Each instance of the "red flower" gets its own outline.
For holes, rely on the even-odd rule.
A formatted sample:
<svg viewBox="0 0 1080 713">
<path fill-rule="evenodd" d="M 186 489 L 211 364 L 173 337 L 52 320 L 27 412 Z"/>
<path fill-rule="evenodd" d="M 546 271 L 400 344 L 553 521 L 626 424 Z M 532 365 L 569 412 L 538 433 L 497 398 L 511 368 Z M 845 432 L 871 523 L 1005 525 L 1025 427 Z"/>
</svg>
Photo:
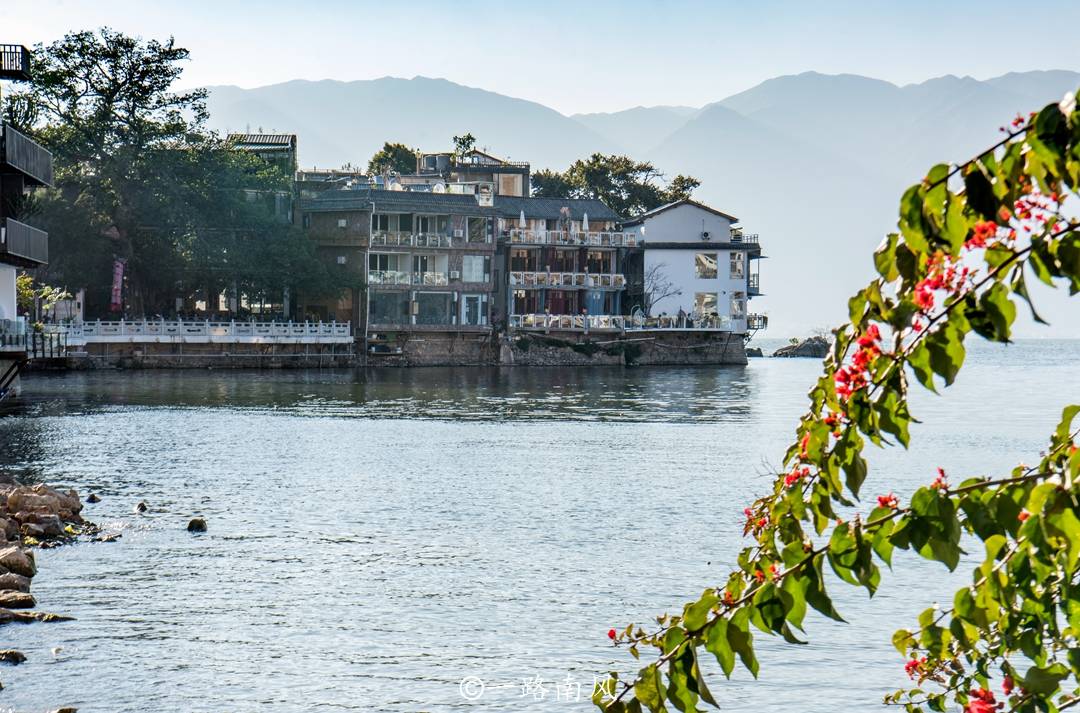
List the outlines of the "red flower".
<svg viewBox="0 0 1080 713">
<path fill-rule="evenodd" d="M 934 482 L 931 484 L 931 488 L 935 489 L 944 490 L 948 488 L 948 484 L 946 480 L 946 475 L 944 469 L 938 466 L 937 471 L 938 475 Z"/>
<path fill-rule="evenodd" d="M 1022 510 L 1018 515 L 1018 519 L 1022 522 L 1026 521 L 1030 517 L 1030 513 L 1026 510 Z"/>
<path fill-rule="evenodd" d="M 810 434 L 806 433 L 802 438 L 800 442 L 800 453 L 803 458 L 808 458 L 808 447 L 810 439 Z"/>
<path fill-rule="evenodd" d="M 617 634 L 616 630 L 612 627 L 607 633 L 608 638 L 612 640 L 616 638 Z"/>
<path fill-rule="evenodd" d="M 993 693 L 983 688 L 971 690 L 969 703 L 965 708 L 965 713 L 993 713 L 1003 706 L 997 703 Z"/>
<path fill-rule="evenodd" d="M 873 346 L 881 337 L 879 329 L 876 324 L 871 324 L 857 341 L 858 345 L 863 348 L 867 348 Z"/>
<path fill-rule="evenodd" d="M 769 569 L 771 577 L 775 581 L 779 579 L 780 573 L 779 569 L 775 563 L 771 564 Z"/>
<path fill-rule="evenodd" d="M 760 518 L 757 522 L 756 524 L 757 528 L 764 528 L 768 523 L 768 519 L 766 518 Z"/>
<path fill-rule="evenodd" d="M 1014 688 L 1014 682 L 1011 676 L 1007 675 L 1004 678 L 1002 685 L 1002 689 L 1005 695 L 1010 695 Z"/>
<path fill-rule="evenodd" d="M 969 248 L 980 248 L 985 247 L 987 241 L 995 237 L 998 229 L 998 225 L 991 221 L 984 221 L 977 222 L 973 227 L 971 237 L 965 241 L 965 246 Z"/>
<path fill-rule="evenodd" d="M 724 605 L 728 606 L 732 606 L 734 603 L 734 597 L 730 590 L 725 590 L 723 596 L 722 601 Z"/>
<path fill-rule="evenodd" d="M 920 671 L 922 667 L 926 662 L 926 658 L 924 657 L 918 659 L 913 658 L 905 663 L 904 668 L 906 674 L 913 680 Z"/>
<path fill-rule="evenodd" d="M 891 493 L 886 496 L 878 496 L 877 500 L 880 507 L 890 509 L 897 509 L 898 505 L 898 498 L 893 494 Z"/>
<path fill-rule="evenodd" d="M 754 575 L 755 579 L 760 583 L 765 582 L 765 575 L 762 570 L 758 569 L 759 570 L 755 570 Z"/>
</svg>

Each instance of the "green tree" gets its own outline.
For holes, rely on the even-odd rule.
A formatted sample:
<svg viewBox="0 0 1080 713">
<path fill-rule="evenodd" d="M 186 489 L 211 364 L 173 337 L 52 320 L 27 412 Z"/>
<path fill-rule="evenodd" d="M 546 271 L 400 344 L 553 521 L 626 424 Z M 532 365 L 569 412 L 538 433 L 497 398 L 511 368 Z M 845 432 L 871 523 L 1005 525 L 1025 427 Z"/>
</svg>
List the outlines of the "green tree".
<svg viewBox="0 0 1080 713">
<path fill-rule="evenodd" d="M 996 476 L 948 477 L 943 468 L 905 503 L 888 491 L 859 508 L 869 476 L 864 446 L 909 445 L 909 389 L 914 382 L 932 391 L 955 382 L 965 357 L 964 339 L 972 333 L 991 341 L 1008 342 L 1019 302 L 1027 303 L 1038 321 L 1025 284 L 1030 277 L 1080 293 L 1080 222 L 1065 207 L 1080 191 L 1080 113 L 1075 95 L 1016 121 L 1004 140 L 962 165 L 937 165 L 901 199 L 899 233 L 889 234 L 873 256 L 878 277 L 849 300 L 849 322 L 834 331 L 834 345 L 810 394 L 810 408 L 800 421 L 772 488 L 745 509 L 745 534 L 750 540 L 729 577 L 650 630 L 632 625 L 609 635 L 638 658 L 646 648 L 654 651 L 632 681 L 620 681 L 616 672 L 594 691 L 593 701 L 605 712 L 691 710 L 716 703 L 701 671 L 702 657 L 711 654 L 727 677 L 739 662 L 757 677 L 754 630 L 799 644 L 808 609 L 840 621 L 827 591 L 836 580 L 875 593 L 881 582 L 879 565 L 898 566 L 904 550 L 955 569 L 961 562 L 963 539 L 981 544 L 968 550 L 977 563 L 968 584 L 940 608 L 933 606 L 892 637 L 913 685 L 885 697 L 910 711 L 962 709 L 967 713 L 1058 711 L 1080 705 L 1080 456 L 1075 422 L 1080 405 L 1066 406 L 1045 450 L 1033 462 Z"/>
<path fill-rule="evenodd" d="M 43 276 L 52 282 L 87 288 L 87 313 L 106 312 L 114 257 L 127 259 L 127 298 L 134 314 L 169 313 L 176 297 L 224 289 L 281 289 L 302 274 L 315 281 L 306 287 L 322 292 L 335 287 L 334 272 L 320 265 L 310 244 L 297 238 L 298 232 L 267 207 L 266 199 L 291 189 L 290 177 L 255 156 L 235 149 L 205 129 L 205 91 L 175 92 L 173 87 L 189 54 L 172 41 L 141 40 L 108 29 L 72 33 L 47 47 L 36 47 L 33 82 L 7 102 L 13 116 L 53 152 L 58 186 L 33 204 L 34 222 L 50 231 L 51 261 Z M 266 260 L 270 250 L 277 258 Z"/>
<path fill-rule="evenodd" d="M 476 137 L 470 133 L 467 133 L 462 136 L 454 136 L 452 140 L 454 147 L 453 156 L 455 161 L 459 160 L 475 148 L 476 142 Z"/>
<path fill-rule="evenodd" d="M 531 180 L 534 196 L 560 198 L 589 198 L 601 200 L 618 214 L 629 217 L 677 200 L 688 198 L 701 183 L 697 179 L 679 174 L 666 185 L 660 183 L 664 177 L 650 162 L 636 161 L 626 156 L 595 154 L 584 160 L 575 161 L 564 173 L 544 169 L 534 173 Z"/>
<path fill-rule="evenodd" d="M 367 172 L 372 175 L 381 174 L 384 170 L 404 174 L 410 174 L 416 172 L 416 163 L 417 151 L 401 143 L 395 143 L 385 142 L 383 147 L 371 157 L 368 163 Z"/>
</svg>

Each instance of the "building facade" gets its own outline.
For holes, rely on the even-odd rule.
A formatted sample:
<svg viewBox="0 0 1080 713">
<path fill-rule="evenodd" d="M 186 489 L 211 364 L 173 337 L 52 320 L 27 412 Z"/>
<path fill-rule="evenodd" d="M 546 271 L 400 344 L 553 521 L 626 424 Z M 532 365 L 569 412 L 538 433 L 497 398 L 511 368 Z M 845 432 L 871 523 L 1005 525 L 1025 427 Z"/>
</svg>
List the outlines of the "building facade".
<svg viewBox="0 0 1080 713">
<path fill-rule="evenodd" d="M 21 221 L 26 195 L 36 187 L 53 185 L 53 169 L 51 153 L 9 124 L 0 122 L 0 398 L 17 389 L 19 370 L 27 358 L 28 344 L 28 326 L 25 319 L 17 314 L 16 276 L 19 269 L 32 269 L 48 263 L 48 234 Z M 0 79 L 22 81 L 30 79 L 30 52 L 20 45 L 0 45 Z"/>
<path fill-rule="evenodd" d="M 759 264 L 763 256 L 757 234 L 746 234 L 737 224 L 738 218 L 691 200 L 682 200 L 662 206 L 624 223 L 623 230 L 635 236 L 635 241 L 641 248 L 641 258 L 634 272 L 636 306 L 649 318 L 675 317 L 694 327 L 746 333 L 766 326 L 764 317 L 750 312 L 749 300 L 761 294 Z"/>
</svg>

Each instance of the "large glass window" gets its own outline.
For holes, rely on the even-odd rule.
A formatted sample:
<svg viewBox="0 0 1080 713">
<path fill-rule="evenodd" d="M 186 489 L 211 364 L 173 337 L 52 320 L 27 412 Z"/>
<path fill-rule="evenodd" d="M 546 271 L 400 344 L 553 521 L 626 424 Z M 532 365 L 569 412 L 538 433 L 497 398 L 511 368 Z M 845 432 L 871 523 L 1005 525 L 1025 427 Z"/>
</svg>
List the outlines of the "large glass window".
<svg viewBox="0 0 1080 713">
<path fill-rule="evenodd" d="M 716 279 L 718 275 L 717 264 L 717 253 L 696 253 L 695 258 L 695 274 L 697 279 Z"/>
<path fill-rule="evenodd" d="M 452 314 L 452 293 L 443 293 L 417 292 L 416 297 L 416 324 L 433 325 L 448 325 L 453 323 Z"/>
<path fill-rule="evenodd" d="M 487 282 L 490 269 L 490 257 L 467 255 L 463 257 L 462 278 L 462 282 Z"/>
<path fill-rule="evenodd" d="M 384 254 L 376 253 L 369 253 L 369 270 L 376 271 L 395 271 L 400 270 L 403 263 L 404 255 L 391 253 Z"/>
<path fill-rule="evenodd" d="M 577 272 L 577 260 L 578 250 L 555 249 L 554 252 L 551 270 L 555 272 Z"/>
<path fill-rule="evenodd" d="M 448 229 L 449 221 L 448 216 L 435 216 L 421 215 L 416 217 L 417 232 L 421 233 L 436 234 L 443 235 L 448 233 Z"/>
<path fill-rule="evenodd" d="M 375 231 L 386 231 L 390 230 L 390 216 L 386 214 L 374 214 L 372 217 L 372 229 Z"/>
<path fill-rule="evenodd" d="M 512 249 L 510 253 L 510 271 L 537 271 L 537 250 L 520 249 Z"/>
<path fill-rule="evenodd" d="M 614 274 L 614 261 L 615 255 L 613 251 L 599 251 L 591 250 L 587 252 L 586 261 L 586 267 L 588 272 L 592 274 Z"/>
<path fill-rule="evenodd" d="M 483 295 L 463 295 L 462 323 L 466 325 L 477 326 L 482 325 L 486 323 L 486 317 L 483 307 Z"/>
<path fill-rule="evenodd" d="M 741 251 L 738 251 L 730 253 L 730 277 L 734 279 L 744 280 L 745 272 L 745 264 L 746 254 Z"/>
<path fill-rule="evenodd" d="M 699 317 L 704 317 L 713 315 L 717 313 L 717 306 L 718 302 L 716 293 L 700 293 L 695 293 L 694 308 L 695 315 Z"/>
<path fill-rule="evenodd" d="M 400 292 L 372 291 L 369 295 L 369 321 L 373 324 L 405 324 L 409 323 L 408 306 L 408 293 Z"/>
<path fill-rule="evenodd" d="M 487 242 L 487 218 L 482 218 L 470 217 L 468 220 L 468 228 L 467 237 L 469 242 L 474 243 L 480 243 Z"/>
<path fill-rule="evenodd" d="M 745 292 L 737 291 L 732 293 L 731 306 L 731 317 L 737 319 L 741 319 L 745 317 L 746 309 L 746 297 Z"/>
</svg>

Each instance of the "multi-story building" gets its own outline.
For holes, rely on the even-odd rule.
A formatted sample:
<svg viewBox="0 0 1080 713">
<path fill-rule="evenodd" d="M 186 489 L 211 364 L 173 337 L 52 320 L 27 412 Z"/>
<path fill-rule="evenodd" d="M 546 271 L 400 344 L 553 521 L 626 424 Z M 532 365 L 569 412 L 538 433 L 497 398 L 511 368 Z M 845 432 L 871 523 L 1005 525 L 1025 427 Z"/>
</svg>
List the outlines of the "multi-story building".
<svg viewBox="0 0 1080 713">
<path fill-rule="evenodd" d="M 351 321 L 370 343 L 387 333 L 484 333 L 489 332 L 495 246 L 496 212 L 488 200 L 472 195 L 364 188 L 323 192 L 300 202 L 301 223 L 327 260 L 353 269 L 362 276 L 365 287 L 332 303 L 305 303 L 305 310 L 321 317 Z"/>
<path fill-rule="evenodd" d="M 449 192 L 476 192 L 482 189 L 491 191 L 494 195 L 524 197 L 530 194 L 530 164 L 526 162 L 517 162 L 501 159 L 482 151 L 473 149 L 458 157 L 449 152 L 435 153 L 422 153 L 417 156 L 416 174 L 396 177 L 402 186 L 433 190 L 440 190 L 440 186 Z"/>
<path fill-rule="evenodd" d="M 736 217 L 691 200 L 680 200 L 657 208 L 623 223 L 623 230 L 635 236 L 642 255 L 633 276 L 636 304 L 648 318 L 675 319 L 681 328 L 714 329 L 744 334 L 765 327 L 765 317 L 749 313 L 749 299 L 761 294 L 759 264 L 762 255 L 758 234 L 748 234 L 738 227 Z"/>
<path fill-rule="evenodd" d="M 46 233 L 20 221 L 25 196 L 33 187 L 53 185 L 53 169 L 51 153 L 9 124 L 0 122 L 0 399 L 16 387 L 19 370 L 27 357 L 27 323 L 17 313 L 16 278 L 18 268 L 33 269 L 48 262 L 48 237 Z M 22 81 L 30 79 L 30 52 L 20 45 L 0 45 L 0 79 Z"/>
<path fill-rule="evenodd" d="M 293 134 L 287 134 L 237 133 L 228 135 L 227 140 L 236 148 L 253 153 L 269 163 L 279 167 L 286 176 L 292 177 L 297 170 L 297 136 Z"/>
<path fill-rule="evenodd" d="M 599 200 L 539 198 L 497 196 L 494 202 L 499 218 L 499 236 L 495 288 L 495 318 L 511 329 L 587 328 L 612 328 L 611 317 L 623 315 L 626 283 L 623 267 L 628 252 L 634 248 L 635 240 L 618 229 L 619 216 Z"/>
</svg>

